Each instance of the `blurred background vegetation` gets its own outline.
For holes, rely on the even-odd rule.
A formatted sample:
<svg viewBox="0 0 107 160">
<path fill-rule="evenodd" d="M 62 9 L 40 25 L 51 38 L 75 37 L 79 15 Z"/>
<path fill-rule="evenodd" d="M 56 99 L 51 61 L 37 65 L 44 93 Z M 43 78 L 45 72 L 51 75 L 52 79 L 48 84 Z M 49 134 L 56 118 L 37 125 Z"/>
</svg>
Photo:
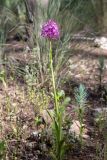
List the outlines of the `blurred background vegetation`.
<svg viewBox="0 0 107 160">
<path fill-rule="evenodd" d="M 35 25 L 36 28 L 38 24 L 36 21 L 37 19 L 39 20 L 52 17 L 52 18 L 56 19 L 56 14 L 58 20 L 65 28 L 65 29 L 70 31 L 72 33 L 85 28 L 83 27 L 91 28 L 94 32 L 99 33 L 105 33 L 107 30 L 107 4 L 106 0 L 86 0 L 88 1 L 80 0 L 48 0 L 44 0 L 40 1 L 36 0 L 1 0 L 0 3 L 0 39 L 7 38 L 5 37 L 11 33 L 11 32 L 15 30 L 18 34 L 25 34 L 22 32 L 26 32 L 27 25 L 30 23 L 30 24 Z M 39 13 L 42 12 L 42 14 Z"/>
<path fill-rule="evenodd" d="M 94 36 L 106 35 L 107 29 L 107 2 L 104 0 L 47 0 L 0 0 L 0 57 L 0 61 L 4 62 L 5 56 L 6 55 L 8 58 L 8 54 L 5 54 L 5 50 L 6 46 L 8 49 L 8 44 L 12 44 L 15 41 L 21 42 L 21 44 L 26 43 L 28 47 L 32 50 L 33 49 L 36 56 L 36 63 L 34 67 L 36 66 L 36 71 L 33 71 L 39 73 L 43 83 L 45 78 L 43 77 L 47 75 L 48 67 L 48 50 L 49 46 L 48 42 L 43 39 L 40 35 L 41 25 L 42 27 L 43 22 L 50 18 L 51 18 L 57 21 L 60 27 L 61 31 L 61 38 L 59 42 L 54 44 L 53 49 L 55 57 L 54 58 L 54 62 L 56 77 L 62 77 L 57 75 L 64 67 L 71 53 L 71 49 L 69 46 L 72 35 L 76 33 L 82 33 L 86 36 Z M 35 63 L 34 61 L 30 64 Z"/>
<path fill-rule="evenodd" d="M 0 48 L 1 48 L 0 52 L 1 60 L 3 56 L 4 57 L 5 57 L 3 51 L 4 53 L 5 46 L 15 40 L 16 41 L 21 41 L 21 43 L 26 42 L 30 49 L 36 48 L 36 52 L 40 52 L 39 59 L 41 58 L 43 60 L 39 60 L 44 63 L 44 68 L 46 68 L 46 64 L 48 64 L 44 59 L 42 54 L 48 52 L 47 42 L 42 39 L 40 35 L 40 31 L 42 23 L 48 19 L 51 18 L 56 20 L 60 26 L 61 32 L 61 40 L 59 45 L 57 43 L 57 46 L 55 52 L 59 53 L 59 55 L 62 51 L 64 54 L 69 52 L 68 50 L 69 46 L 65 47 L 70 43 L 68 43 L 72 35 L 81 32 L 86 34 L 84 35 L 93 36 L 106 35 L 107 29 L 107 4 L 106 0 L 85 0 L 87 1 L 81 0 L 14 0 L 0 0 Z M 64 61 L 64 55 L 63 57 L 60 64 Z M 62 46 L 62 47 L 57 48 L 59 47 L 58 46 Z M 43 64 L 41 64 L 42 66 L 43 68 Z"/>
</svg>

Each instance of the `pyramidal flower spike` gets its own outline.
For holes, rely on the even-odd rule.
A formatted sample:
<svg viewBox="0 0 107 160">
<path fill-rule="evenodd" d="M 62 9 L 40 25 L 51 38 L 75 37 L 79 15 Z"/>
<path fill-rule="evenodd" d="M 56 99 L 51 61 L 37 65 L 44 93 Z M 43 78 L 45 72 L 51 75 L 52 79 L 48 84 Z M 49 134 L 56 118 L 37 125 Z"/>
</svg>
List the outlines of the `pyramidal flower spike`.
<svg viewBox="0 0 107 160">
<path fill-rule="evenodd" d="M 53 20 L 48 20 L 47 22 L 43 24 L 41 32 L 41 36 L 50 40 L 55 40 L 59 39 L 60 35 L 59 27 L 58 27 L 57 23 Z"/>
</svg>

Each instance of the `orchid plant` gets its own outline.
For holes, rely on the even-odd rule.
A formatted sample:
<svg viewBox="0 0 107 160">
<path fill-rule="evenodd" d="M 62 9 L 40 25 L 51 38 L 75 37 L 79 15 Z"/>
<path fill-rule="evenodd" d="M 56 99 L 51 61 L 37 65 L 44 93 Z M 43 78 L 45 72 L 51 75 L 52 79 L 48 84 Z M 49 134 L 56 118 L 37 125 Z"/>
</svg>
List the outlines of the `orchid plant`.
<svg viewBox="0 0 107 160">
<path fill-rule="evenodd" d="M 68 99 L 69 102 L 69 98 L 65 98 L 63 102 L 64 103 L 60 103 L 60 98 L 65 94 L 58 94 L 61 93 L 65 93 L 63 92 L 57 92 L 55 80 L 55 77 L 53 63 L 52 44 L 53 39 L 54 40 L 58 40 L 60 37 L 60 33 L 59 28 L 56 22 L 52 20 L 50 20 L 43 24 L 41 33 L 42 37 L 43 37 L 49 40 L 50 48 L 49 56 L 50 68 L 52 80 L 53 91 L 54 99 L 54 113 L 52 114 L 47 110 L 48 113 L 52 120 L 52 128 L 54 139 L 54 150 L 53 159 L 58 160 L 62 160 L 64 156 L 65 148 L 64 136 L 62 127 L 63 121 L 64 112 L 65 104 Z"/>
</svg>

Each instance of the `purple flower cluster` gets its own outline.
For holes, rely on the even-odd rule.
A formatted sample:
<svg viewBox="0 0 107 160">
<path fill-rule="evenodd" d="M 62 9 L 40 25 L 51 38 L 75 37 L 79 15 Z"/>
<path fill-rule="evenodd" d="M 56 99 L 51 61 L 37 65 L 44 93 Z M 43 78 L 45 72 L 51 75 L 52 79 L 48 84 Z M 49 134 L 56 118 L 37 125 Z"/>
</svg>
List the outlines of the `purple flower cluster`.
<svg viewBox="0 0 107 160">
<path fill-rule="evenodd" d="M 59 39 L 60 35 L 59 28 L 56 22 L 52 20 L 48 20 L 44 25 L 43 23 L 41 34 L 44 38 L 47 38 L 51 40 L 55 40 Z"/>
</svg>

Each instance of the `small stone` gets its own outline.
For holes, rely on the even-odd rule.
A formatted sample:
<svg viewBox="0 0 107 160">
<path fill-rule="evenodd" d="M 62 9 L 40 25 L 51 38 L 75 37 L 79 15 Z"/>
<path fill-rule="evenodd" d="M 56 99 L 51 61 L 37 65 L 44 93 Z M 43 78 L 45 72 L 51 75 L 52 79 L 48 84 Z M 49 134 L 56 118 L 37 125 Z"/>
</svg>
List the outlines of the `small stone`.
<svg viewBox="0 0 107 160">
<path fill-rule="evenodd" d="M 79 121 L 75 120 L 77 121 L 73 121 L 73 123 L 70 128 L 69 133 L 73 133 L 78 136 L 79 136 L 80 132 L 80 128 L 79 130 L 80 126 L 80 125 Z"/>
<path fill-rule="evenodd" d="M 69 130 L 69 133 L 73 134 L 77 137 L 79 137 L 80 133 L 80 122 L 76 120 L 74 121 L 73 119 L 73 124 L 71 126 Z M 86 133 L 87 133 L 87 129 L 85 127 L 83 133 L 82 137 L 85 139 L 89 137 Z M 83 126 L 85 126 L 84 123 Z"/>
<path fill-rule="evenodd" d="M 94 41 L 94 43 L 95 47 L 99 47 L 103 49 L 106 49 L 107 51 L 107 38 L 105 37 L 98 37 L 100 38 L 96 38 Z"/>
<path fill-rule="evenodd" d="M 84 139 L 88 139 L 89 137 L 89 135 L 85 134 L 83 136 Z"/>
<path fill-rule="evenodd" d="M 39 134 L 39 132 L 37 131 L 35 131 L 31 134 L 35 137 L 37 137 Z"/>
<path fill-rule="evenodd" d="M 23 125 L 23 130 L 25 130 L 29 127 L 26 125 L 27 124 Z"/>
</svg>

